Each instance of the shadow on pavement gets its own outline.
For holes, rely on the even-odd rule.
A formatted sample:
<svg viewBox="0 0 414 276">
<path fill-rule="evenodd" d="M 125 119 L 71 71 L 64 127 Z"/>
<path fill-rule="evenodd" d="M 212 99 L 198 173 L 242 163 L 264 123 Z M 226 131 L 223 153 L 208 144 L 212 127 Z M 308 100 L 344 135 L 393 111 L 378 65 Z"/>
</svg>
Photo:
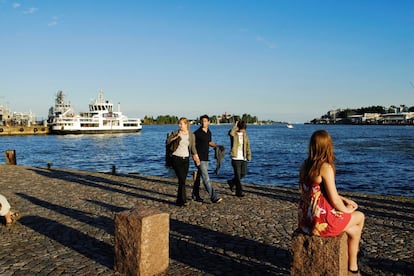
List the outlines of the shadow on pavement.
<svg viewBox="0 0 414 276">
<path fill-rule="evenodd" d="M 78 230 L 60 223 L 56 221 L 39 216 L 24 216 L 18 221 L 23 225 L 49 238 L 54 240 L 71 249 L 76 251 L 85 256 L 108 268 L 113 269 L 114 263 L 114 257 L 113 246 L 88 235 L 83 233 Z"/>
<path fill-rule="evenodd" d="M 113 219 L 108 218 L 103 216 L 95 217 L 94 214 L 73 209 L 54 204 L 22 193 L 17 193 L 15 194 L 29 201 L 33 204 L 52 210 L 61 214 L 72 218 L 81 222 L 86 223 L 93 226 L 101 229 L 105 231 L 109 234 L 113 235 L 114 230 L 113 227 Z"/>
<path fill-rule="evenodd" d="M 170 258 L 175 261 L 213 275 L 252 275 L 289 274 L 290 264 L 290 254 L 287 250 L 244 238 L 227 234 L 177 220 L 178 219 L 170 219 Z M 127 209 L 94 200 L 89 201 L 106 208 L 113 212 L 119 212 Z"/>
<path fill-rule="evenodd" d="M 77 184 L 87 186 L 104 190 L 110 192 L 118 193 L 139 198 L 151 200 L 169 204 L 174 204 L 174 202 L 154 197 L 144 195 L 140 193 L 136 193 L 120 189 L 123 187 L 129 189 L 133 189 L 137 190 L 141 192 L 146 192 L 154 194 L 158 194 L 167 197 L 173 197 L 173 195 L 161 193 L 153 190 L 150 190 L 131 185 L 118 182 L 99 177 L 74 173 L 65 171 L 55 170 L 51 170 L 47 171 L 39 169 L 31 169 L 35 172 L 43 176 L 50 178 L 62 179 L 66 181 L 70 181 Z"/>
</svg>

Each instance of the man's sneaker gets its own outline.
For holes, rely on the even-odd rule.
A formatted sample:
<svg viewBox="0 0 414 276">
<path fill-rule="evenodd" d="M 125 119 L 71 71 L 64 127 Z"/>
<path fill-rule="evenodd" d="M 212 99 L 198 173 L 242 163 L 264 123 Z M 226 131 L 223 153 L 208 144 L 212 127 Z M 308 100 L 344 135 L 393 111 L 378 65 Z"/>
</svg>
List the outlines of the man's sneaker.
<svg viewBox="0 0 414 276">
<path fill-rule="evenodd" d="M 222 197 L 221 199 L 220 197 L 212 201 L 214 203 L 218 203 L 222 201 Z"/>
<path fill-rule="evenodd" d="M 192 195 L 192 200 L 195 201 L 199 202 L 203 202 L 204 200 L 199 196 Z"/>
</svg>

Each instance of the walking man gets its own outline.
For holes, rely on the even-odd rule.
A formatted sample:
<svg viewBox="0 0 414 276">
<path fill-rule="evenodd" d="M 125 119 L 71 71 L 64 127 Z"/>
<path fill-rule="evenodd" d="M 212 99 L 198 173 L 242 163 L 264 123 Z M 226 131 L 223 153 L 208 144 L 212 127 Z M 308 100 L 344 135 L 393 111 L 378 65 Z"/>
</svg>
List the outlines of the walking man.
<svg viewBox="0 0 414 276">
<path fill-rule="evenodd" d="M 200 181 L 202 181 L 206 190 L 209 194 L 211 202 L 215 203 L 219 203 L 222 199 L 218 196 L 216 192 L 212 186 L 208 173 L 209 153 L 209 146 L 214 148 L 218 146 L 212 141 L 212 135 L 209 129 L 210 119 L 206 114 L 200 117 L 201 126 L 194 132 L 196 143 L 196 147 L 200 161 L 198 168 L 197 176 L 193 186 L 192 199 L 203 203 L 203 200 L 200 196 L 199 189 L 200 191 Z"/>
</svg>

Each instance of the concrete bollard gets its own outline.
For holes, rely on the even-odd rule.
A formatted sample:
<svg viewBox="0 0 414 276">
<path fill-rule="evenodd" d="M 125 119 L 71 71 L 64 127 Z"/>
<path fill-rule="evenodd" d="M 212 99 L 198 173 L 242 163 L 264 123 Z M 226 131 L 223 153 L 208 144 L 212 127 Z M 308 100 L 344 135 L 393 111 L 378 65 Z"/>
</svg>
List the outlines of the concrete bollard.
<svg viewBox="0 0 414 276">
<path fill-rule="evenodd" d="M 168 269 L 169 261 L 169 214 L 160 212 L 160 211 L 143 207 L 135 206 L 134 209 L 125 211 L 115 214 L 115 230 L 114 234 L 115 238 L 114 242 L 115 260 L 115 271 L 123 275 L 138 275 L 142 276 L 159 274 L 164 272 Z"/>
<path fill-rule="evenodd" d="M 291 269 L 291 275 L 321 275 L 344 276 L 348 275 L 348 257 L 347 234 L 343 233 L 336 237 L 325 237 L 311 236 L 295 231 L 292 236 L 291 255 L 292 253 L 293 259 Z"/>
<path fill-rule="evenodd" d="M 5 150 L 6 164 L 9 165 L 16 165 L 16 154 L 15 150 Z"/>
</svg>

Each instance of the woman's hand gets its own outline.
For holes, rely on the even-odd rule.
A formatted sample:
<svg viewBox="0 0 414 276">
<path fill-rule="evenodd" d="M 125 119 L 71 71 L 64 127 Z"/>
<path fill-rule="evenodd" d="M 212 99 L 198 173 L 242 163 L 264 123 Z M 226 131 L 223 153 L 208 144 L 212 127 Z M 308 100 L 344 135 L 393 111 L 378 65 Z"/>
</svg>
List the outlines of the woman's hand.
<svg viewBox="0 0 414 276">
<path fill-rule="evenodd" d="M 344 197 L 342 197 L 343 202 L 347 209 L 351 212 L 355 211 L 358 207 L 358 204 L 352 200 Z"/>
<path fill-rule="evenodd" d="M 197 155 L 193 155 L 193 159 L 197 167 L 198 166 L 201 164 L 201 163 L 198 155 L 196 154 Z"/>
</svg>

